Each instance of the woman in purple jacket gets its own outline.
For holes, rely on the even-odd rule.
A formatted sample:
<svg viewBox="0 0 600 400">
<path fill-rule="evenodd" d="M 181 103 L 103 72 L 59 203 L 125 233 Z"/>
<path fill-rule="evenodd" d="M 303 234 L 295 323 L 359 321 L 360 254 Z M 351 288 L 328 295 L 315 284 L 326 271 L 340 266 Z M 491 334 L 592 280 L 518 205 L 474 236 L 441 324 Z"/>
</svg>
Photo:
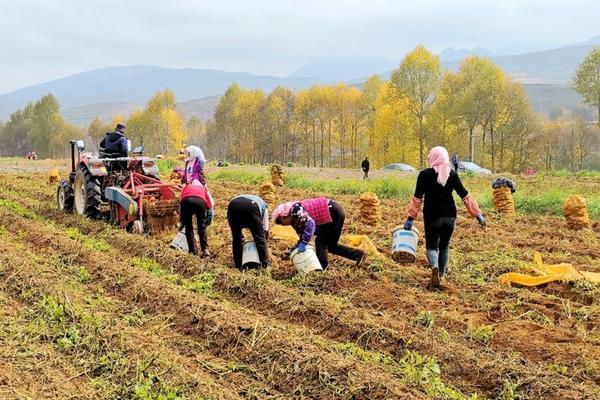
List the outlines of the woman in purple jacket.
<svg viewBox="0 0 600 400">
<path fill-rule="evenodd" d="M 302 253 L 315 235 L 316 254 L 323 269 L 328 268 L 328 252 L 355 261 L 357 266 L 361 266 L 365 262 L 366 256 L 362 250 L 352 248 L 342 245 L 339 241 L 345 219 L 344 209 L 337 203 L 324 197 L 290 202 L 280 205 L 274 210 L 272 218 L 274 223 L 282 225 L 291 225 L 299 236 L 299 241 L 293 249 L 297 249 Z"/>
<path fill-rule="evenodd" d="M 206 185 L 206 179 L 204 173 L 204 167 L 206 160 L 203 152 L 200 147 L 196 146 L 187 146 L 184 151 L 186 156 L 185 163 L 184 172 L 183 176 L 182 183 L 191 183 L 195 180 L 197 180 L 204 185 Z"/>
</svg>

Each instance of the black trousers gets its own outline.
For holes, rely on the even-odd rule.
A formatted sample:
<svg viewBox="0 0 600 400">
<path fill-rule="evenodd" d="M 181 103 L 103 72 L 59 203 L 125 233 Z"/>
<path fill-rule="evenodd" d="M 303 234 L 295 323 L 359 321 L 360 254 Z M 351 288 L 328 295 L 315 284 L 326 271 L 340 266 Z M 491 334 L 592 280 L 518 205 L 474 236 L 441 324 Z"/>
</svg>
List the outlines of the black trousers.
<svg viewBox="0 0 600 400">
<path fill-rule="evenodd" d="M 201 250 L 205 250 L 208 246 L 206 213 L 208 209 L 208 206 L 204 200 L 198 197 L 191 196 L 183 199 L 180 204 L 181 214 L 181 224 L 185 227 L 185 231 L 188 247 L 190 253 L 198 254 L 194 238 L 193 221 L 193 216 L 196 215 L 197 228 L 200 241 Z"/>
<path fill-rule="evenodd" d="M 251 231 L 259 256 L 262 266 L 266 267 L 269 263 L 266 234 L 263 225 L 263 221 L 258 204 L 247 198 L 240 197 L 232 200 L 228 205 L 227 216 L 228 221 L 232 234 L 232 248 L 235 268 L 242 269 L 243 240 L 242 229 L 246 228 Z"/>
<path fill-rule="evenodd" d="M 315 233 L 316 239 L 315 238 L 316 253 L 320 263 L 324 269 L 328 267 L 328 252 L 357 262 L 364 254 L 362 250 L 351 248 L 343 245 L 339 243 L 340 238 L 345 219 L 345 213 L 342 207 L 335 202 L 331 201 L 329 210 L 333 222 L 317 226 Z"/>
<path fill-rule="evenodd" d="M 438 266 L 441 276 L 445 275 L 449 257 L 449 247 L 451 238 L 455 228 L 456 218 L 452 217 L 442 217 L 432 221 L 427 221 L 425 224 L 425 233 L 427 256 L 431 267 Z"/>
</svg>

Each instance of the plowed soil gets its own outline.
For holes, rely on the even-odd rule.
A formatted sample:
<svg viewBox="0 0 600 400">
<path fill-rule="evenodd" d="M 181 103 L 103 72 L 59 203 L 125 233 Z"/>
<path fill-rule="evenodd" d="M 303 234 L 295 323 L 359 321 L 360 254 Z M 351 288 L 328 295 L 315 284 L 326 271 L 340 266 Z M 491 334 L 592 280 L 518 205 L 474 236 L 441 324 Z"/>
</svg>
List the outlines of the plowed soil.
<svg viewBox="0 0 600 400">
<path fill-rule="evenodd" d="M 452 246 L 449 276 L 442 291 L 430 291 L 422 242 L 415 265 L 399 265 L 390 258 L 391 230 L 404 220 L 405 205 L 392 200 L 382 200 L 383 221 L 376 229 L 360 225 L 358 196 L 341 195 L 334 197 L 348 213 L 344 234 L 367 233 L 384 257 L 370 260 L 361 270 L 336 257 L 326 272 L 305 276 L 297 274 L 289 261 L 280 258 L 290 243 L 271 242 L 275 265 L 267 271 L 236 271 L 232 266 L 230 234 L 225 215 L 228 200 L 239 193 L 258 194 L 258 188 L 231 182 L 209 184 L 217 205 L 214 222 L 209 229 L 210 259 L 202 259 L 167 248 L 176 231 L 153 236 L 128 234 L 103 222 L 57 211 L 54 185 L 49 185 L 46 173 L 0 172 L 0 399 L 52 398 L 355 399 L 478 398 L 527 399 L 600 399 L 599 290 L 589 282 L 555 283 L 532 289 L 499 287 L 497 277 L 507 271 L 518 271 L 539 251 L 548 263 L 570 262 L 579 269 L 600 273 L 600 228 L 597 220 L 589 231 L 570 231 L 559 217 L 521 215 L 508 219 L 490 214 L 488 229 L 484 231 L 461 209 Z M 277 188 L 282 201 L 328 194 Z"/>
</svg>

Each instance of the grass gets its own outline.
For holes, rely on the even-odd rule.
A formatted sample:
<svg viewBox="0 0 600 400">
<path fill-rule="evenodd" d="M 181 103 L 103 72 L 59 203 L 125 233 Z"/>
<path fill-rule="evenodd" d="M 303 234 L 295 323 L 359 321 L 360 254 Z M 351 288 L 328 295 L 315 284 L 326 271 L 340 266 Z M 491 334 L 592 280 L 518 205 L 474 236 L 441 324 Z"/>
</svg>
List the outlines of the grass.
<svg viewBox="0 0 600 400">
<path fill-rule="evenodd" d="M 597 187 L 598 172 L 583 172 L 572 174 L 561 171 L 541 174 L 533 178 L 508 175 L 517 182 L 517 191 L 514 196 L 519 214 L 562 215 L 563 202 L 569 195 L 580 194 L 586 198 L 590 218 L 600 219 L 600 192 Z M 389 176 L 368 180 L 310 175 L 306 173 L 299 173 L 287 171 L 286 178 L 286 186 L 290 188 L 337 195 L 358 194 L 368 191 L 372 192 L 385 199 L 398 199 L 404 203 L 408 201 L 414 192 L 416 176 Z M 262 171 L 249 167 L 245 169 L 237 168 L 233 169 L 221 168 L 209 174 L 209 180 L 223 182 L 232 181 L 250 185 L 257 185 L 270 178 L 267 168 Z M 484 210 L 492 210 L 492 195 L 491 182 L 494 178 L 469 175 L 461 175 L 464 185 L 478 200 Z M 459 198 L 455 195 L 457 205 L 462 206 Z"/>
</svg>

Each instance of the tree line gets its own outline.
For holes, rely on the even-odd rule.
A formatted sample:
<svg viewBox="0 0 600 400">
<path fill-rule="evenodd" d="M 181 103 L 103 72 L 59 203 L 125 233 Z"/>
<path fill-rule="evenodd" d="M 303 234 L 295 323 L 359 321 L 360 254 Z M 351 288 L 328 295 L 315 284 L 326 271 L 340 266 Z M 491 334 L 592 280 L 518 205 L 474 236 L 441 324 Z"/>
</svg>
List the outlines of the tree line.
<svg viewBox="0 0 600 400">
<path fill-rule="evenodd" d="M 565 112 L 559 121 L 550 121 L 533 111 L 522 85 L 509 78 L 502 69 L 485 57 L 468 56 L 456 72 L 443 71 L 440 58 L 421 45 L 405 56 L 398 68 L 393 71 L 388 82 L 374 75 L 360 87 L 344 85 L 316 85 L 308 89 L 296 91 L 280 86 L 268 94 L 256 89 L 247 90 L 233 83 L 219 101 L 213 119 L 208 122 L 206 143 L 212 157 L 247 163 L 299 163 L 307 166 L 330 167 L 356 167 L 363 156 L 368 156 L 377 167 L 394 162 L 408 163 L 420 167 L 425 166 L 427 149 L 436 145 L 443 145 L 463 159 L 477 162 L 495 171 L 519 171 L 527 167 L 568 168 L 574 170 L 592 167 L 598 162 L 599 134 L 595 127 L 584 123 L 579 117 Z M 552 148 L 552 162 L 548 163 L 543 150 Z M 580 137 L 579 144 L 573 144 L 572 137 Z M 590 81 L 582 78 L 576 81 Z"/>
<path fill-rule="evenodd" d="M 42 157 L 58 158 L 68 156 L 68 140 L 85 136 L 90 149 L 95 150 L 106 133 L 112 131 L 116 122 L 126 122 L 128 136 L 135 145 L 144 145 L 147 153 L 173 155 L 186 144 L 197 144 L 206 148 L 209 158 L 248 163 L 290 163 L 321 167 L 356 168 L 363 156 L 368 156 L 376 168 L 395 161 L 425 167 L 427 148 L 441 144 L 465 160 L 472 160 L 495 171 L 519 171 L 526 167 L 579 169 L 600 167 L 600 134 L 597 127 L 584 121 L 574 113 L 564 112 L 559 118 L 549 119 L 534 113 L 522 86 L 508 77 L 500 68 L 487 58 L 475 56 L 467 57 L 455 72 L 442 70 L 439 57 L 420 45 L 406 55 L 387 81 L 373 75 L 361 86 L 337 85 L 317 85 L 300 91 L 278 86 L 269 94 L 257 89 L 244 89 L 233 83 L 220 99 L 212 119 L 206 123 L 194 117 L 187 120 L 177 111 L 175 95 L 171 90 L 158 91 L 143 108 L 126 117 L 116 115 L 110 122 L 96 118 L 84 129 L 64 122 L 56 99 L 50 94 L 13 113 L 5 124 L 0 123 L 0 156 L 23 155 L 32 149 Z M 592 51 L 576 71 L 573 84 L 589 105 L 600 108 L 600 48 Z"/>
</svg>

